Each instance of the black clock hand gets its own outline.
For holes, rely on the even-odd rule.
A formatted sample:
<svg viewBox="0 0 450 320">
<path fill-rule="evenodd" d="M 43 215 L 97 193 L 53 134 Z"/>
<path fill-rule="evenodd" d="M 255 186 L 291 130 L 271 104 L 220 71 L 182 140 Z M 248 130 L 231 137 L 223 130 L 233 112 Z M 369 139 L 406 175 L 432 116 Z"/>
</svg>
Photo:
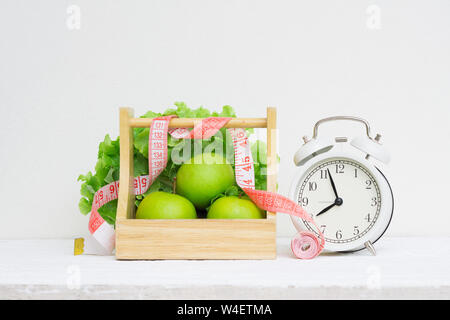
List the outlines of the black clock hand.
<svg viewBox="0 0 450 320">
<path fill-rule="evenodd" d="M 335 203 L 332 204 L 325 208 L 317 214 L 315 215 L 318 216 L 326 212 L 332 208 L 337 204 Z"/>
<path fill-rule="evenodd" d="M 337 199 L 339 198 L 336 188 L 334 181 L 328 168 L 327 167 L 328 175 L 329 175 L 331 184 L 336 198 Z"/>
</svg>

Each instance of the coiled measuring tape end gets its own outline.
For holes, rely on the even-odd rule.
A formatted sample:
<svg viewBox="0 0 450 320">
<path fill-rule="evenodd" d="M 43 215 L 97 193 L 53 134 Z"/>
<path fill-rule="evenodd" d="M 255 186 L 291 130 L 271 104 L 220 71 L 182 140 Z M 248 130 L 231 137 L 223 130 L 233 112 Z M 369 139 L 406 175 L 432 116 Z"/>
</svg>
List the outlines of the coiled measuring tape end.
<svg viewBox="0 0 450 320">
<path fill-rule="evenodd" d="M 74 240 L 74 255 L 78 255 L 83 254 L 84 250 L 84 238 L 77 238 L 75 239 Z"/>
<path fill-rule="evenodd" d="M 314 233 L 306 231 L 302 231 L 297 233 L 295 237 L 291 240 L 291 249 L 293 253 L 297 258 L 302 259 L 312 259 L 316 257 L 321 251 L 321 246 L 320 241 Z"/>
</svg>

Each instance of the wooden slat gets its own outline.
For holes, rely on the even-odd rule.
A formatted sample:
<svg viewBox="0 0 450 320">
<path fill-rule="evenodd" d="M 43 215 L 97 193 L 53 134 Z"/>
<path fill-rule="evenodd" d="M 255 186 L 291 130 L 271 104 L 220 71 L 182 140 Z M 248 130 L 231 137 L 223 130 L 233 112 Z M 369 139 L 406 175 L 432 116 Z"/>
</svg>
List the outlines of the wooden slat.
<svg viewBox="0 0 450 320">
<path fill-rule="evenodd" d="M 267 110 L 267 190 L 271 192 L 276 192 L 277 186 L 277 171 L 278 167 L 277 154 L 277 125 L 276 108 L 272 107 L 268 107 Z M 276 213 L 268 212 L 267 218 L 275 220 Z"/>
<path fill-rule="evenodd" d="M 237 118 L 229 121 L 224 127 L 227 128 L 266 128 L 267 124 L 267 118 Z M 169 128 L 189 128 L 194 127 L 194 125 L 202 120 L 202 118 L 173 118 L 169 124 Z M 133 118 L 129 120 L 132 127 L 142 127 L 146 128 L 150 126 L 153 119 L 151 118 Z"/>
<path fill-rule="evenodd" d="M 238 220 L 224 219 L 154 220 L 127 219 L 119 221 L 116 245 L 116 259 L 276 259 L 276 244 L 275 240 L 276 232 L 275 224 L 267 219 L 242 219 Z"/>
<path fill-rule="evenodd" d="M 130 108 L 120 108 L 120 171 L 119 186 L 118 204 L 116 216 L 116 221 L 123 219 L 127 219 L 134 218 L 135 200 L 133 180 L 134 176 L 133 157 L 134 157 L 133 136 L 133 130 L 130 125 L 129 121 L 133 116 L 133 110 Z"/>
</svg>

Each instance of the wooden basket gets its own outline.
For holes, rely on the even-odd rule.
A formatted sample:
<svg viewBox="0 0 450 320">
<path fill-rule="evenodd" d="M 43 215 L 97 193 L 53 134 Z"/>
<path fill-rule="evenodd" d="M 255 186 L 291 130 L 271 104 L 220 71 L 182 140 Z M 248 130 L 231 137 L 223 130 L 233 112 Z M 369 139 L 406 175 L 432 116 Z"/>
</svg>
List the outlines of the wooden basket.
<svg viewBox="0 0 450 320">
<path fill-rule="evenodd" d="M 134 118 L 133 110 L 129 108 L 120 108 L 120 184 L 116 222 L 116 259 L 276 259 L 276 214 L 272 212 L 267 212 L 267 219 L 262 219 L 135 219 L 135 198 L 133 184 L 134 171 L 133 164 L 133 128 L 150 126 L 152 119 L 146 118 Z M 267 128 L 267 191 L 276 192 L 276 109 L 269 107 L 267 111 L 267 118 L 237 118 L 229 121 L 225 127 L 230 128 Z M 191 127 L 202 119 L 174 118 L 169 123 L 169 128 L 184 127 Z"/>
</svg>

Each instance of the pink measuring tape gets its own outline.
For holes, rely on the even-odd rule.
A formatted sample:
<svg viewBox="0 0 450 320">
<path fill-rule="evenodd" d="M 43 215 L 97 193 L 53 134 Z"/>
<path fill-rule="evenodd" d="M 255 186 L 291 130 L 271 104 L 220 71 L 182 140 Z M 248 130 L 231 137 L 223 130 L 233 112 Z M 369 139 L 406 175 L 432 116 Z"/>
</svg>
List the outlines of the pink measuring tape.
<svg viewBox="0 0 450 320">
<path fill-rule="evenodd" d="M 297 216 L 313 224 L 318 232 L 319 237 L 308 231 L 299 232 L 291 242 L 291 248 L 295 256 L 302 259 L 311 259 L 317 256 L 324 248 L 324 236 L 313 220 L 302 207 L 291 200 L 276 193 L 255 189 L 254 166 L 248 138 L 245 129 L 239 128 L 230 128 L 229 131 L 232 136 L 235 154 L 235 175 L 237 183 L 254 203 L 261 209 L 266 211 L 284 213 Z M 134 177 L 134 189 L 135 195 L 144 194 L 167 165 L 167 132 L 175 138 L 191 139 L 196 138 L 209 139 L 232 118 L 215 117 L 205 118 L 190 131 L 186 128 L 168 129 L 170 119 L 176 116 L 165 116 L 152 119 L 149 135 L 149 175 Z M 92 235 L 102 246 L 107 252 L 111 253 L 115 245 L 115 235 L 114 228 L 105 221 L 98 213 L 99 208 L 110 201 L 118 198 L 119 182 L 115 181 L 101 188 L 95 193 L 89 221 L 89 230 Z"/>
</svg>

